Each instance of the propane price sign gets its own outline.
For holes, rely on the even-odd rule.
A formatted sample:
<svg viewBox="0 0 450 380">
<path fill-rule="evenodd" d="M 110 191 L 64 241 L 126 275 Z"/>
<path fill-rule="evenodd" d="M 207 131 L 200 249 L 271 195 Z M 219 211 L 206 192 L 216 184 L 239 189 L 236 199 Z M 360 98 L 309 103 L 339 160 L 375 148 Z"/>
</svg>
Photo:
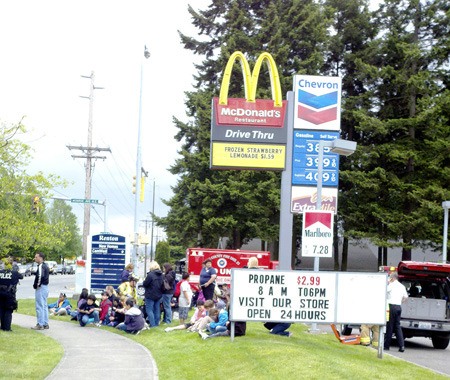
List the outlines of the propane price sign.
<svg viewBox="0 0 450 380">
<path fill-rule="evenodd" d="M 291 271 L 273 271 L 232 269 L 231 303 L 231 320 L 235 321 L 244 320 L 260 321 L 265 320 L 285 322 L 311 322 L 330 323 L 334 320 L 336 277 L 334 273 L 303 272 Z"/>
<path fill-rule="evenodd" d="M 333 211 L 305 211 L 303 215 L 302 250 L 302 257 L 332 257 L 333 233 Z"/>
</svg>

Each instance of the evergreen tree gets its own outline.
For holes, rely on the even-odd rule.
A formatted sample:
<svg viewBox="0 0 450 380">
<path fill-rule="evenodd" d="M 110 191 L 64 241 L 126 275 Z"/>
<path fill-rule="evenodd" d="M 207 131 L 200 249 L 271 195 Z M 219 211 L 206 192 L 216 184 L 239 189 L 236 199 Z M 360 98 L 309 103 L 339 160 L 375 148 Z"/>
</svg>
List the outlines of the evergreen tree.
<svg viewBox="0 0 450 380">
<path fill-rule="evenodd" d="M 364 198 L 364 207 L 359 209 L 359 216 L 365 215 L 369 222 L 367 228 L 359 228 L 359 233 L 369 232 L 380 245 L 389 246 L 400 245 L 403 250 L 402 260 L 411 259 L 411 250 L 414 246 L 441 241 L 438 221 L 442 215 L 441 202 L 448 197 L 448 172 L 436 167 L 436 162 L 445 164 L 448 154 L 442 140 L 448 138 L 448 120 L 438 122 L 441 134 L 435 133 L 435 127 L 426 120 L 431 112 L 441 114 L 440 105 L 446 99 L 442 95 L 448 75 L 448 36 L 442 37 L 449 27 L 448 5 L 439 0 L 429 2 L 386 0 L 377 13 L 381 30 L 374 48 L 375 54 L 372 59 L 361 65 L 361 72 L 367 75 L 365 85 L 371 108 L 367 110 L 359 110 L 355 114 L 359 122 L 357 128 L 363 138 L 357 168 L 361 170 L 353 176 L 359 180 L 353 193 Z M 430 152 L 430 145 L 440 148 Z"/>
<path fill-rule="evenodd" d="M 201 41 L 179 34 L 185 47 L 204 57 L 202 63 L 197 66 L 196 91 L 187 93 L 187 114 L 191 121 L 187 124 L 175 119 L 179 131 L 175 138 L 182 143 L 181 156 L 171 168 L 171 173 L 181 177 L 174 189 L 174 196 L 165 203 L 171 208 L 167 217 L 158 219 L 159 224 L 165 227 L 169 237 L 179 244 L 192 245 L 197 243 L 214 248 L 221 237 L 228 237 L 230 248 L 240 248 L 242 244 L 255 237 L 274 242 L 278 237 L 280 186 L 280 174 L 271 172 L 235 171 L 213 171 L 209 169 L 211 99 L 219 93 L 221 74 L 231 54 L 238 50 L 243 51 L 252 65 L 262 51 L 269 51 L 274 57 L 279 66 L 283 93 L 292 87 L 292 74 L 299 71 L 317 74 L 323 64 L 323 51 L 327 25 L 319 6 L 313 1 L 236 1 L 213 1 L 206 11 L 197 11 L 189 8 L 194 24 L 204 37 Z M 236 66 L 232 73 L 229 90 L 229 97 L 244 97 L 241 69 Z M 269 77 L 263 66 L 256 98 L 271 98 Z M 290 62 L 290 66 L 285 65 L 286 60 Z"/>
</svg>

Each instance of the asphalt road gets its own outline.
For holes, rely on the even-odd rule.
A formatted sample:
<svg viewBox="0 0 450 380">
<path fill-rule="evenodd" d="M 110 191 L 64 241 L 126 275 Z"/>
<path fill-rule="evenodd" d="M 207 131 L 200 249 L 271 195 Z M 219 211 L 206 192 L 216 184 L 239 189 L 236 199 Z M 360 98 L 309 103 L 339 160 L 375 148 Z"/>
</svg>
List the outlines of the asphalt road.
<svg viewBox="0 0 450 380">
<path fill-rule="evenodd" d="M 58 297 L 61 292 L 65 293 L 69 299 L 72 297 L 75 289 L 75 275 L 61 275 L 51 275 L 49 281 L 49 297 Z M 28 276 L 21 280 L 19 285 L 17 288 L 17 293 L 16 295 L 17 299 L 27 299 L 34 298 L 34 294 L 35 292 L 33 288 L 34 276 Z"/>
<path fill-rule="evenodd" d="M 445 350 L 438 350 L 434 349 L 430 339 L 424 338 L 414 338 L 405 340 L 405 352 L 401 353 L 399 351 L 394 338 L 390 351 L 385 353 L 408 361 L 444 374 L 450 377 L 450 367 L 448 363 L 450 347 Z M 51 275 L 49 283 L 49 297 L 57 297 L 62 292 L 66 293 L 67 297 L 72 298 L 75 287 L 75 275 Z M 17 299 L 27 299 L 34 298 L 34 291 L 33 287 L 34 275 L 21 280 L 17 290 Z"/>
</svg>

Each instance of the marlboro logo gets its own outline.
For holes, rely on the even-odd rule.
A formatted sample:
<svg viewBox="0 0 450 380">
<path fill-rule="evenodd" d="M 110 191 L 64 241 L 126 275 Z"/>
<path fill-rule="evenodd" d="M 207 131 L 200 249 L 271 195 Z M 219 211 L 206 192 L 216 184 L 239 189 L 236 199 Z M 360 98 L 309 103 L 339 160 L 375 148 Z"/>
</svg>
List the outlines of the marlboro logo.
<svg viewBox="0 0 450 380">
<path fill-rule="evenodd" d="M 304 229 L 308 228 L 316 223 L 322 224 L 324 226 L 329 229 L 331 229 L 332 223 L 332 213 L 312 212 L 308 212 L 305 216 L 305 224 Z"/>
</svg>

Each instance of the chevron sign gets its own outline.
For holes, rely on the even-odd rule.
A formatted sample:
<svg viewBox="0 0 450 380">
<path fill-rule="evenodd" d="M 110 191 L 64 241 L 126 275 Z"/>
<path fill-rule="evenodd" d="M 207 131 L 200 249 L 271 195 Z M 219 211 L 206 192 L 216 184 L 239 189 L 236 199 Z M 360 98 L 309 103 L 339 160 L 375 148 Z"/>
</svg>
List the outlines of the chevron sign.
<svg viewBox="0 0 450 380">
<path fill-rule="evenodd" d="M 303 75 L 294 76 L 295 112 L 294 129 L 310 129 L 336 131 L 340 131 L 340 113 L 341 91 L 341 78 L 337 77 L 308 76 Z"/>
</svg>

